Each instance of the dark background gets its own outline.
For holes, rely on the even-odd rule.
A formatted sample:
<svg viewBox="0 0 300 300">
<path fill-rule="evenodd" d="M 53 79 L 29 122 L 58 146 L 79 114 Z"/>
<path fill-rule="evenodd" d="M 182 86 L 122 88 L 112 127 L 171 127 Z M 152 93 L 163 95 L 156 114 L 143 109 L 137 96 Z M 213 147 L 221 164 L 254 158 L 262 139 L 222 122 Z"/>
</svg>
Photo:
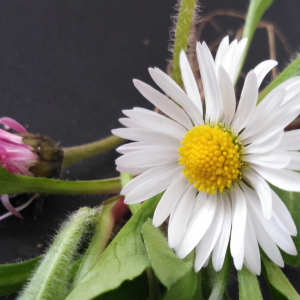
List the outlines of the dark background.
<svg viewBox="0 0 300 300">
<path fill-rule="evenodd" d="M 169 31 L 172 25 L 170 16 L 174 13 L 175 0 L 139 0 L 47 1 L 11 0 L 0 2 L 0 115 L 12 117 L 28 127 L 29 131 L 50 136 L 64 147 L 87 143 L 110 135 L 110 130 L 119 127 L 118 118 L 122 115 L 120 110 L 138 106 L 151 108 L 150 104 L 142 98 L 132 85 L 132 78 L 137 78 L 152 84 L 146 68 L 156 66 L 164 70 L 171 55 L 167 49 L 169 41 Z M 44 197 L 43 215 L 34 216 L 34 204 L 23 211 L 24 220 L 13 217 L 0 222 L 0 263 L 9 263 L 21 261 L 42 254 L 59 225 L 69 213 L 85 205 L 93 207 L 99 204 L 106 196 L 71 196 L 49 195 Z M 296 0 L 277 0 L 263 17 L 276 24 L 286 36 L 293 51 L 299 50 L 300 41 L 300 2 Z M 118 155 L 114 151 L 110 152 L 72 166 L 62 174 L 61 178 L 73 180 L 103 179 L 118 175 L 114 168 L 114 161 Z M 254 67 L 260 61 L 268 58 L 268 48 L 266 44 L 266 32 L 260 29 L 255 36 L 250 55 L 245 66 L 246 71 Z M 201 3 L 201 14 L 206 14 L 218 8 L 233 9 L 246 14 L 249 1 L 233 0 L 206 0 Z M 284 270 L 299 292 L 300 291 L 299 274 L 297 270 L 287 267 Z M 279 69 L 284 68 L 290 57 L 278 42 Z M 243 24 L 243 21 L 230 18 L 221 18 L 228 29 L 234 29 Z M 230 295 L 237 300 L 237 288 L 236 273 L 232 270 Z M 211 39 L 215 32 L 209 27 L 203 38 Z M 269 298 L 267 289 L 262 278 L 265 299 Z M 13 295 L 2 299 L 14 299 Z"/>
</svg>

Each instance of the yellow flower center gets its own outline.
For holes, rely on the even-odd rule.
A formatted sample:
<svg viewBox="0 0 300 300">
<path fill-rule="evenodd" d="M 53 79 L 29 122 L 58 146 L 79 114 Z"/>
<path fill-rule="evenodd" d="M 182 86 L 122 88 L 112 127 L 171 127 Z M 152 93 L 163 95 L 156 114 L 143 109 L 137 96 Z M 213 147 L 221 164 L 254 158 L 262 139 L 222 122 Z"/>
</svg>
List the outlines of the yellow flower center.
<svg viewBox="0 0 300 300">
<path fill-rule="evenodd" d="M 200 191 L 213 194 L 218 190 L 222 193 L 225 187 L 229 188 L 234 180 L 238 178 L 241 166 L 240 155 L 240 147 L 230 133 L 222 129 L 218 126 L 200 125 L 187 132 L 178 150 L 180 155 L 179 162 L 180 165 L 185 165 L 183 172 L 184 176 L 189 179 L 189 182 Z"/>
</svg>

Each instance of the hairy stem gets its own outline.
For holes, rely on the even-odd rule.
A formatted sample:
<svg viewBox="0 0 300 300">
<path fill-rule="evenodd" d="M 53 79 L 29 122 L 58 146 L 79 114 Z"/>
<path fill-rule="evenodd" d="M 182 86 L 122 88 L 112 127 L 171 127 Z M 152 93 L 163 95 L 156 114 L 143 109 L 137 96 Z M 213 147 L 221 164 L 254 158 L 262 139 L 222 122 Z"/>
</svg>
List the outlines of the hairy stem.
<svg viewBox="0 0 300 300">
<path fill-rule="evenodd" d="M 63 148 L 64 154 L 62 169 L 88 158 L 95 156 L 116 147 L 117 146 L 123 143 L 125 140 L 116 136 L 110 136 L 106 138 L 99 141 L 79 146 L 72 147 L 68 148 Z"/>
<path fill-rule="evenodd" d="M 175 38 L 173 52 L 172 75 L 173 80 L 178 83 L 182 87 L 183 85 L 181 75 L 179 60 L 180 53 L 183 49 L 186 53 L 189 40 L 189 36 L 192 22 L 194 16 L 194 12 L 196 7 L 197 0 L 181 0 L 177 21 L 175 32 Z"/>
</svg>

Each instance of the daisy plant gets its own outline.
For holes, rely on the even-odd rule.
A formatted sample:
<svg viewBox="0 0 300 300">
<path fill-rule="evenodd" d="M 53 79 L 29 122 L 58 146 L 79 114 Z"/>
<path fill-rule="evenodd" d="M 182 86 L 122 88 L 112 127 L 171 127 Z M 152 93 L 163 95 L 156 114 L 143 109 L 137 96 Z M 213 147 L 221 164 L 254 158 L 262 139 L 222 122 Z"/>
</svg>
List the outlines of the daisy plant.
<svg viewBox="0 0 300 300">
<path fill-rule="evenodd" d="M 20 132 L 15 134 L 0 131 L 1 155 L 0 181 L 8 183 L 0 188 L 3 203 L 15 216 L 20 213 L 10 205 L 9 198 L 16 193 L 118 193 L 96 209 L 82 208 L 65 223 L 44 257 L 17 264 L 0 266 L 0 295 L 16 292 L 27 282 L 18 299 L 86 299 L 177 299 L 237 299 L 226 290 L 230 276 L 238 279 L 239 299 L 263 299 L 257 276 L 263 274 L 268 284 L 272 299 L 300 299 L 299 295 L 281 270 L 285 264 L 300 266 L 299 214 L 300 206 L 300 130 L 285 131 L 286 127 L 300 114 L 300 63 L 298 57 L 272 82 L 260 94 L 259 89 L 265 77 L 278 63 L 274 60 L 265 60 L 247 73 L 240 95 L 236 95 L 235 84 L 242 68 L 256 27 L 262 15 L 271 4 L 272 0 L 251 0 L 243 34 L 239 41 L 226 36 L 222 39 L 214 55 L 204 41 L 197 41 L 195 53 L 197 57 L 203 90 L 203 96 L 187 55 L 191 40 L 191 28 L 195 20 L 197 0 L 182 0 L 179 5 L 175 35 L 171 77 L 158 68 L 149 68 L 150 76 L 161 91 L 137 79 L 133 79 L 134 86 L 159 112 L 138 107 L 124 110 L 120 123 L 126 127 L 111 130 L 114 136 L 100 142 L 61 150 L 63 155 L 59 168 L 67 166 L 116 146 L 125 140 L 133 141 L 116 148 L 121 155 L 116 161 L 116 169 L 121 173 L 120 178 L 88 182 L 68 182 L 61 180 L 35 177 L 53 177 L 34 173 L 41 157 L 22 126 L 7 118 L 0 122 Z M 6 162 L 6 153 L 11 159 Z"/>
</svg>

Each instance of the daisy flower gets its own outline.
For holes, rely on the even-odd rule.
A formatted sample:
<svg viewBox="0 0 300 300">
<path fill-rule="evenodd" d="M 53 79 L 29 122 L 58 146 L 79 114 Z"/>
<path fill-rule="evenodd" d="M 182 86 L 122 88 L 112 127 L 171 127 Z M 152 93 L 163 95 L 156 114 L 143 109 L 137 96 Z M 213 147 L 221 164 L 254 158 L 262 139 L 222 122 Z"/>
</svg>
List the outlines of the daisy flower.
<svg viewBox="0 0 300 300">
<path fill-rule="evenodd" d="M 197 55 L 205 98 L 205 111 L 202 106 L 199 90 L 186 56 L 183 51 L 180 56 L 180 66 L 184 87 L 183 91 L 168 75 L 156 68 L 150 68 L 149 72 L 155 82 L 170 98 L 137 79 L 133 81 L 135 86 L 144 97 L 168 116 L 166 117 L 152 111 L 137 107 L 122 112 L 128 117 L 119 120 L 126 128 L 112 130 L 113 134 L 123 138 L 136 141 L 117 148 L 119 153 L 125 154 L 116 160 L 118 171 L 136 174 L 140 174 L 125 186 L 121 192 L 125 196 L 125 203 L 132 204 L 144 201 L 161 192 L 165 191 L 154 213 L 153 222 L 154 226 L 160 226 L 169 216 L 168 239 L 169 246 L 175 250 L 179 258 L 184 258 L 195 248 L 196 253 L 195 264 L 196 272 L 207 265 L 211 256 L 216 272 L 222 268 L 226 251 L 229 243 L 235 267 L 239 271 L 244 264 L 253 274 L 260 274 L 261 268 L 259 245 L 273 262 L 283 268 L 284 263 L 278 247 L 290 255 L 296 255 L 297 251 L 291 237 L 297 234 L 296 227 L 289 212 L 283 202 L 271 188 L 268 183 L 288 191 L 300 191 L 300 174 L 294 171 L 300 170 L 300 153 L 295 150 L 300 150 L 300 130 L 284 132 L 284 128 L 300 114 L 300 76 L 286 81 L 271 92 L 256 106 L 259 87 L 264 77 L 278 62 L 271 60 L 262 62 L 247 74 L 238 104 L 235 97 L 234 84 L 240 60 L 246 44 L 248 40 L 234 41 L 230 44 L 227 36 L 222 41 L 214 59 L 206 44 L 197 43 Z"/>
</svg>

